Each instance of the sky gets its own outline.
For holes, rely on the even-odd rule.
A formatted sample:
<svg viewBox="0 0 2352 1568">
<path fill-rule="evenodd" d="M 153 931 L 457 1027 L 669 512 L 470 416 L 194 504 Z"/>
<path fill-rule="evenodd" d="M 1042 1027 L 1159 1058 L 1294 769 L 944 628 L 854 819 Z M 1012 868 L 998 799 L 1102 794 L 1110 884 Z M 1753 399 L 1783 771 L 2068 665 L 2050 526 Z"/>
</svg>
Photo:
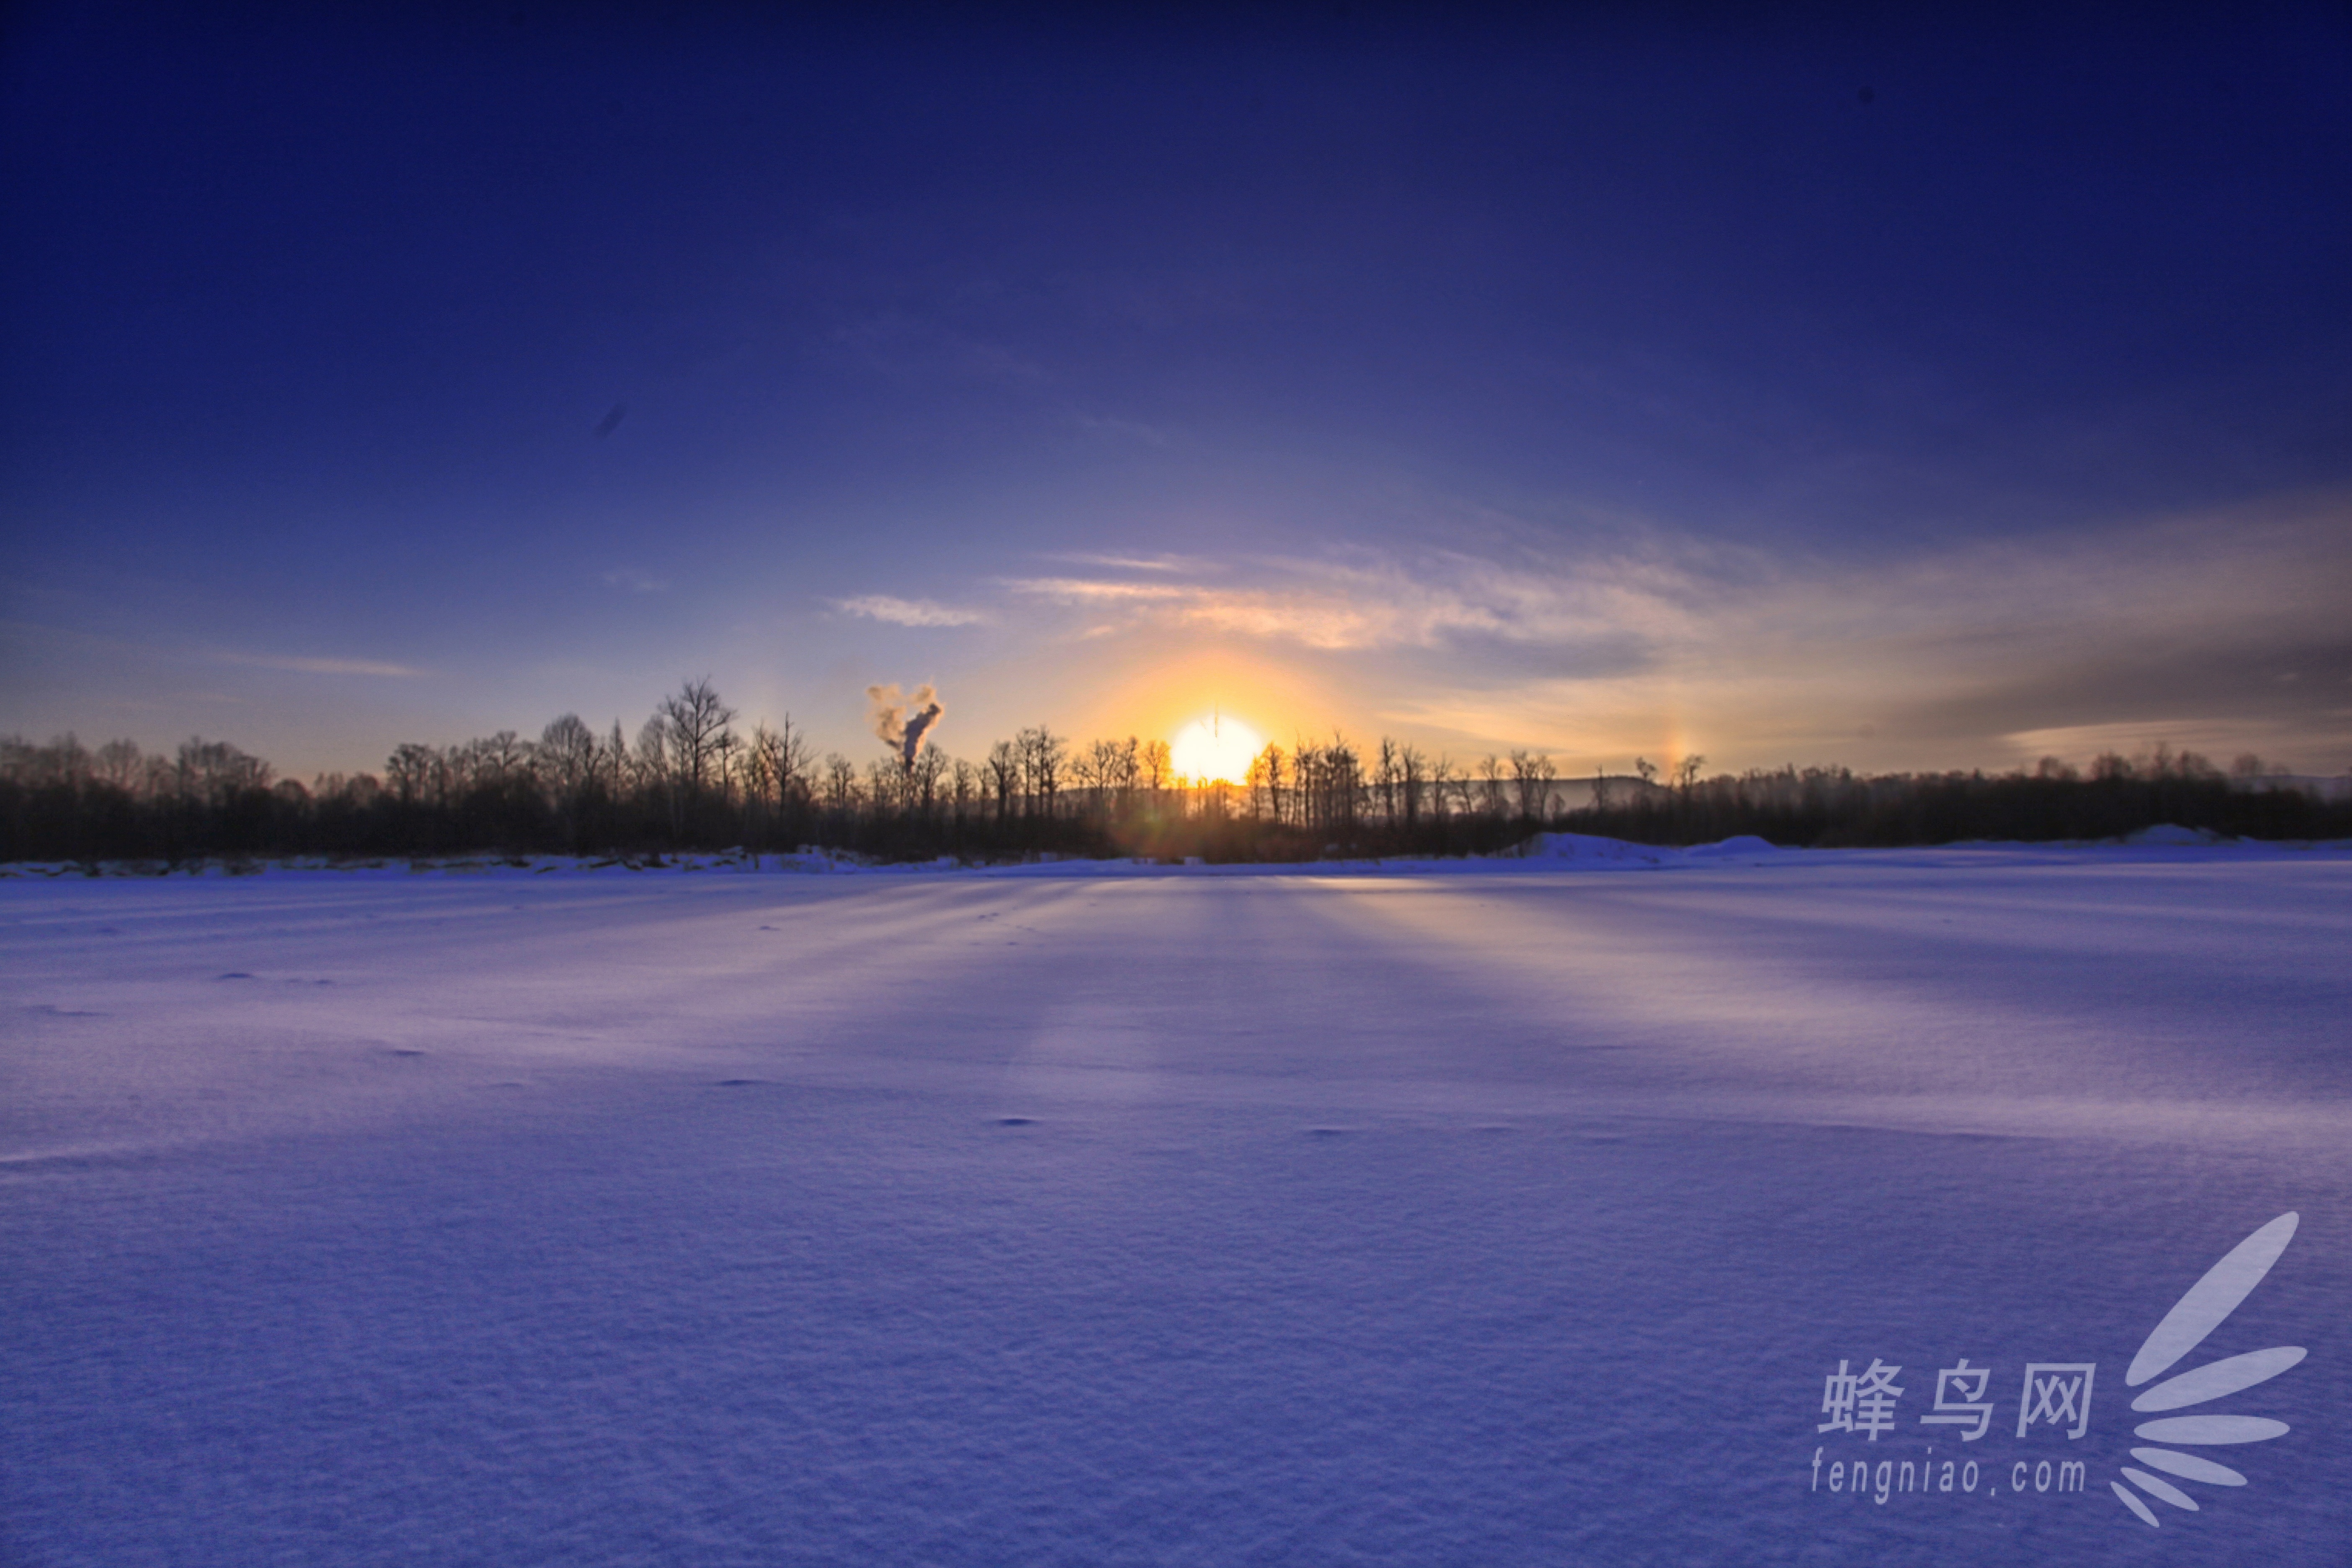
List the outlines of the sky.
<svg viewBox="0 0 2352 1568">
<path fill-rule="evenodd" d="M 943 749 L 971 758 L 1018 728 L 1155 737 L 1218 712 L 1275 737 L 1391 734 L 1460 761 L 1525 746 L 1570 774 L 1702 754 L 1708 767 L 1996 768 L 2166 744 L 2330 773 L 2352 766 L 2352 22 L 2342 5 L 1873 14 L 1861 8 L 1586 7 L 1543 23 L 1362 7 L 1037 13 L 879 8 L 780 20 L 738 7 L 142 7 L 16 6 L 0 46 L 0 732 L 234 742 L 292 773 L 377 768 L 395 743 L 538 729 L 563 711 L 634 731 L 666 691 L 707 676 L 747 721 L 791 715 L 820 746 L 868 756 L 867 686 L 936 684 Z"/>
</svg>

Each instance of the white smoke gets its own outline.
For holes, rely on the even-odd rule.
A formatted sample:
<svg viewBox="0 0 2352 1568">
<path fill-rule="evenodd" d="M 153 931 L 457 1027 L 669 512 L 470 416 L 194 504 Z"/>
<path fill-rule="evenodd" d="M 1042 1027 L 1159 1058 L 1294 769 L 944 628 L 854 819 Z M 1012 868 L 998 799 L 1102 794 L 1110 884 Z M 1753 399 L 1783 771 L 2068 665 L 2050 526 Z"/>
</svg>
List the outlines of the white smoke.
<svg viewBox="0 0 2352 1568">
<path fill-rule="evenodd" d="M 927 683 L 906 694 L 896 684 L 870 686 L 866 692 L 874 706 L 873 723 L 877 736 L 898 752 L 902 767 L 912 768 L 926 735 L 945 711 L 933 687 Z"/>
</svg>

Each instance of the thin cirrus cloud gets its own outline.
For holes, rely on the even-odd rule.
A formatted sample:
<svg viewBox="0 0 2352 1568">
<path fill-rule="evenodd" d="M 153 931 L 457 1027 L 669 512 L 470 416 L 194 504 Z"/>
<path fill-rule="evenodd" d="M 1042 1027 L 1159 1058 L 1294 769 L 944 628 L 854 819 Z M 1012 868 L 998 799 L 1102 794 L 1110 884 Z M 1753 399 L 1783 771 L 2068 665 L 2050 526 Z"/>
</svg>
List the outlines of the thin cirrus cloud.
<svg viewBox="0 0 2352 1568">
<path fill-rule="evenodd" d="M 2306 768 L 2352 761 L 2352 636 L 2342 629 L 2340 605 L 2352 599 L 2352 501 L 2321 497 L 2085 532 L 2064 543 L 1970 543 L 1901 560 L 1857 565 L 1730 547 L 1661 542 L 1586 556 L 1529 550 L 1500 556 L 1353 550 L 1321 560 L 1261 558 L 1193 563 L 1135 582 L 1130 563 L 1105 559 L 1102 573 L 1001 578 L 995 587 L 1024 606 L 1015 622 L 1045 638 L 1165 636 L 1254 647 L 1263 659 L 1315 657 L 1372 673 L 1384 695 L 1370 719 L 1488 744 L 1704 752 L 1728 765 L 1801 758 L 1881 766 L 1954 765 L 2051 752 L 2074 759 L 2165 742 L 2221 754 L 2285 748 Z"/>
<path fill-rule="evenodd" d="M 2085 536 L 2067 545 L 1974 545 L 1890 565 L 1843 570 L 1798 564 L 1682 575 L 1661 595 L 1679 615 L 1643 626 L 1630 666 L 1607 671 L 1494 679 L 1474 664 L 1441 667 L 1398 714 L 1485 735 L 1512 724 L 1553 735 L 1704 749 L 1724 760 L 1860 759 L 1873 765 L 1950 765 L 2053 753 L 2077 762 L 2102 750 L 2140 751 L 2159 742 L 2213 752 L 2290 750 L 2305 767 L 2333 769 L 2352 759 L 2352 644 L 2339 608 L 2352 595 L 2352 533 L 2341 498 L 2275 510 L 2171 520 Z"/>
<path fill-rule="evenodd" d="M 1052 552 L 1047 558 L 1073 564 L 1093 566 L 1105 569 L 1135 572 L 1168 573 L 1208 569 L 1208 563 L 1193 558 L 1164 553 L 1148 556 L 1087 552 Z"/>
<path fill-rule="evenodd" d="M 951 627 L 982 625 L 989 618 L 982 612 L 939 604 L 930 600 L 912 600 L 888 595 L 875 595 L 834 600 L 834 608 L 843 613 L 909 627 Z"/>
<path fill-rule="evenodd" d="M 999 580 L 1002 586 L 1015 594 L 1065 604 L 1170 603 L 1191 602 L 1208 591 L 1189 586 L 1158 583 L 1140 584 L 1073 577 L 1049 577 L 1045 578 L 1010 578 Z"/>
<path fill-rule="evenodd" d="M 318 675 L 347 675 L 388 678 L 416 678 L 427 675 L 426 669 L 384 661 L 310 657 L 258 655 L 235 652 L 215 652 L 210 656 L 216 662 L 239 666 Z"/>
<path fill-rule="evenodd" d="M 1367 652 L 1396 648 L 1438 650 L 1463 638 L 1496 638 L 1513 642 L 1574 644 L 1596 637 L 1675 625 L 1682 619 L 1667 594 L 1673 575 L 1661 567 L 1617 560 L 1537 572 L 1460 554 L 1437 554 L 1412 561 L 1360 549 L 1340 561 L 1270 559 L 1250 562 L 1234 574 L 1265 585 L 1246 588 L 1203 583 L 1134 582 L 1069 576 L 1004 579 L 1002 587 L 1029 599 L 1115 612 L 1123 608 L 1135 619 L 1329 652 Z"/>
</svg>

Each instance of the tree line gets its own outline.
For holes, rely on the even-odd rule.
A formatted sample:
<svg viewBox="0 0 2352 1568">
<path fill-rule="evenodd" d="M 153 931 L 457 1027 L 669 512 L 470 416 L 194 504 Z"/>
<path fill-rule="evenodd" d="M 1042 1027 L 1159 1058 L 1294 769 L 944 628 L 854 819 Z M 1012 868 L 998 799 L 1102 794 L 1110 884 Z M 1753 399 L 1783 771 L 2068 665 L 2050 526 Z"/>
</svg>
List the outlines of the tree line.
<svg viewBox="0 0 2352 1568">
<path fill-rule="evenodd" d="M 1386 737 L 1361 748 L 1340 734 L 1265 746 L 1239 784 L 1203 783 L 1176 774 L 1166 742 L 1102 738 L 1081 744 L 1041 724 L 995 742 L 975 762 L 927 746 L 858 761 L 814 749 L 790 718 L 746 727 L 707 679 L 683 682 L 631 737 L 563 714 L 530 740 L 510 730 L 454 745 L 399 744 L 378 773 L 321 774 L 306 785 L 228 743 L 194 738 L 169 753 L 147 753 L 127 740 L 88 749 L 70 734 L 44 744 L 0 738 L 0 860 L 184 862 L 210 858 L 315 856 L 354 858 L 541 853 L 635 858 L 734 847 L 762 853 L 821 847 L 885 858 L 1016 859 L 1043 854 L 1284 861 L 1339 857 L 1497 853 L 1547 828 L 1676 845 L 1752 833 L 1783 845 L 1824 847 L 2110 837 L 2163 822 L 2270 839 L 2352 837 L 2352 805 L 2272 786 L 2260 759 L 2242 757 L 2228 774 L 2194 752 L 2101 757 L 2085 776 L 2051 758 L 2031 772 L 1864 775 L 1838 767 L 1704 776 L 1702 756 L 1568 786 L 1549 754 L 1525 749 L 1462 764 Z"/>
</svg>

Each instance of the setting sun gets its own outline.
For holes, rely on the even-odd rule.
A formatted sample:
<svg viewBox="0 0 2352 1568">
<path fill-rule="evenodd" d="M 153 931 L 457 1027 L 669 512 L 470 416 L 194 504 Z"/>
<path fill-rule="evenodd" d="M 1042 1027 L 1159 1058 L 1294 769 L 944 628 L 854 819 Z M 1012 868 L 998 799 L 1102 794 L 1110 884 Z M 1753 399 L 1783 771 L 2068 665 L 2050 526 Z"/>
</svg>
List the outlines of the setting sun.
<svg viewBox="0 0 2352 1568">
<path fill-rule="evenodd" d="M 1263 749 L 1264 740 L 1248 725 L 1228 716 L 1214 714 L 1207 719 L 1195 721 L 1180 731 L 1171 741 L 1171 763 L 1176 773 L 1200 784 L 1221 782 L 1238 784 L 1244 781 L 1251 760 Z"/>
</svg>

